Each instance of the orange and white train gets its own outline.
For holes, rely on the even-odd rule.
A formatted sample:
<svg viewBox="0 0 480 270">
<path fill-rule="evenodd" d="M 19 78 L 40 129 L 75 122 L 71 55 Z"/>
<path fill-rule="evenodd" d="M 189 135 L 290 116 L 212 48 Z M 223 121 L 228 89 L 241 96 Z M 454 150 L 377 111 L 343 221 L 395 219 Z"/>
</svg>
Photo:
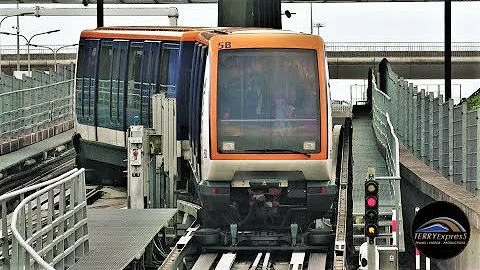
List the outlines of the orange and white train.
<svg viewBox="0 0 480 270">
<path fill-rule="evenodd" d="M 76 101 L 76 143 L 80 145 L 78 153 L 82 161 L 95 160 L 124 167 L 128 127 L 137 119 L 142 126 L 151 127 L 154 120 L 152 95 L 163 93 L 169 98 L 176 100 L 176 134 L 178 142 L 191 147 L 195 163 L 178 160 L 179 181 L 189 185 L 189 197 L 201 204 L 204 210 L 202 224 L 212 227 L 234 224 L 246 228 L 287 228 L 292 224 L 297 224 L 305 231 L 314 221 L 329 215 L 337 193 L 335 182 L 335 151 L 331 113 L 328 71 L 324 41 L 318 36 L 279 30 L 254 28 L 109 27 L 92 30 L 84 30 L 80 37 L 75 91 Z M 191 168 L 194 163 L 199 168 Z"/>
</svg>

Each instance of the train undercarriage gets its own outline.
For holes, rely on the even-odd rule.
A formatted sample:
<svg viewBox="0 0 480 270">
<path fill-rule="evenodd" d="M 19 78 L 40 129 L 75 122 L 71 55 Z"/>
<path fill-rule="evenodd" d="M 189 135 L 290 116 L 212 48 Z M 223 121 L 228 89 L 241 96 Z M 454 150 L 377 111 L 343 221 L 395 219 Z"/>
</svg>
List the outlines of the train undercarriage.
<svg viewBox="0 0 480 270">
<path fill-rule="evenodd" d="M 344 210 L 351 201 L 351 194 L 348 202 L 347 189 L 351 191 L 352 171 L 350 152 L 351 150 L 350 129 L 344 128 L 338 144 L 339 155 L 336 164 L 336 185 L 328 185 L 316 181 L 317 186 L 311 188 L 307 181 L 277 181 L 274 177 L 256 176 L 247 187 L 239 187 L 239 183 L 222 182 L 204 183 L 197 190 L 198 197 L 197 204 L 203 203 L 193 230 L 182 237 L 177 245 L 165 260 L 163 267 L 168 270 L 173 265 L 182 269 L 211 269 L 226 265 L 226 269 L 344 269 L 337 268 L 340 262 L 345 265 L 352 260 L 353 251 L 349 250 L 347 243 L 353 239 L 347 221 L 348 212 L 340 211 L 340 206 Z M 177 261 L 179 253 L 183 259 Z"/>
<path fill-rule="evenodd" d="M 300 172 L 257 172 L 250 175 L 249 181 L 204 181 L 197 184 L 193 172 L 189 170 L 192 164 L 179 156 L 172 159 L 176 161 L 167 165 L 167 160 L 171 160 L 164 151 L 161 160 L 144 155 L 142 162 L 137 163 L 131 158 L 139 158 L 133 154 L 137 150 L 149 153 L 149 148 L 142 149 L 140 143 L 149 141 L 149 133 L 142 131 L 141 138 L 128 145 L 128 170 L 129 204 L 130 208 L 143 208 L 176 207 L 171 201 L 183 200 L 197 206 L 198 212 L 190 225 L 197 227 L 190 235 L 192 240 L 188 242 L 188 253 L 182 255 L 190 258 L 188 263 L 184 260 L 178 264 L 184 264 L 185 269 L 190 269 L 203 254 L 233 252 L 248 261 L 262 253 L 265 257 L 267 252 L 273 257 L 285 258 L 299 252 L 306 256 L 324 254 L 327 262 L 333 262 L 336 255 L 346 256 L 347 242 L 345 223 L 348 217 L 339 217 L 339 202 L 348 198 L 339 198 L 340 189 L 351 183 L 352 174 L 344 170 L 347 163 L 351 169 L 351 140 L 347 139 L 352 133 L 347 123 L 337 134 L 337 153 L 335 161 L 336 169 L 335 183 L 324 181 L 305 181 Z M 138 181 L 152 176 L 153 171 L 150 165 L 157 167 L 155 181 Z M 344 234 L 342 242 L 337 246 L 339 226 Z M 327 263 L 326 269 L 333 269 L 333 263 Z M 182 235 L 181 230 L 177 229 L 176 235 Z M 175 169 L 180 176 L 172 175 Z M 152 199 L 160 196 L 158 202 Z M 339 219 L 344 223 L 339 225 Z M 152 145 L 144 143 L 147 147 Z"/>
</svg>

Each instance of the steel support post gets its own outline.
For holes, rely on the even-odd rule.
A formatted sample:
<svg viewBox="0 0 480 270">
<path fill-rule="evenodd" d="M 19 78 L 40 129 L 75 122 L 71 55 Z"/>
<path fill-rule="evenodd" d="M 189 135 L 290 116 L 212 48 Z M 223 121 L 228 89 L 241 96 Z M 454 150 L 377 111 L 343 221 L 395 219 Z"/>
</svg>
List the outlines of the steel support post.
<svg viewBox="0 0 480 270">
<path fill-rule="evenodd" d="M 444 39 L 445 37 L 445 55 L 444 53 L 445 61 L 445 99 L 448 100 L 451 98 L 451 54 L 452 56 L 451 47 L 451 0 L 445 0 L 444 4 L 445 20 L 445 24 L 444 28 L 445 32 Z"/>
</svg>

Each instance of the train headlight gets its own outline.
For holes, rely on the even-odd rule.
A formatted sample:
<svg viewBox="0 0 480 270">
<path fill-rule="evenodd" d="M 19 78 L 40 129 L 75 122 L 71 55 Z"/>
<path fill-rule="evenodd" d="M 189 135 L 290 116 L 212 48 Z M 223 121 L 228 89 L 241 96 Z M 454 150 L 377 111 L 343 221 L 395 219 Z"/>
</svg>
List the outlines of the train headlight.
<svg viewBox="0 0 480 270">
<path fill-rule="evenodd" d="M 303 144 L 303 150 L 315 150 L 315 141 L 304 141 Z"/>
<path fill-rule="evenodd" d="M 235 150 L 235 142 L 227 141 L 228 142 L 223 142 L 222 145 L 222 150 L 225 151 L 231 151 Z"/>
</svg>

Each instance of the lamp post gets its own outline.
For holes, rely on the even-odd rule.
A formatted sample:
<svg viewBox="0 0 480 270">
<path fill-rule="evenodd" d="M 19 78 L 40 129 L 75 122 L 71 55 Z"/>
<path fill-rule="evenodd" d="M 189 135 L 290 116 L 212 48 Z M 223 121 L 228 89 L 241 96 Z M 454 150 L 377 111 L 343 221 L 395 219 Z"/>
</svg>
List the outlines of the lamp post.
<svg viewBox="0 0 480 270">
<path fill-rule="evenodd" d="M 27 54 L 28 70 L 28 74 L 30 74 L 30 66 L 31 68 L 30 61 L 30 48 L 31 40 L 35 37 L 40 35 L 49 34 L 53 33 L 58 32 L 61 30 L 59 29 L 55 29 L 57 30 L 52 30 L 35 34 L 28 40 L 27 45 Z"/>
<path fill-rule="evenodd" d="M 317 35 L 319 35 L 320 31 L 319 33 L 319 29 L 322 27 L 324 27 L 327 25 L 324 23 L 319 22 L 314 24 L 313 23 L 313 27 L 317 28 Z"/>
<path fill-rule="evenodd" d="M 17 33 L 1 32 L 0 33 L 1 34 L 16 36 L 17 38 L 21 37 L 24 38 L 27 43 L 28 41 L 28 39 L 23 35 Z M 20 71 L 19 54 L 20 56 L 19 51 L 19 42 L 17 42 L 17 71 Z"/>
<path fill-rule="evenodd" d="M 71 44 L 58 47 L 55 51 L 53 48 L 44 45 L 30 44 L 30 46 L 44 48 L 51 50 L 54 55 L 54 69 L 56 73 L 57 71 L 57 57 L 58 51 L 59 51 L 64 48 L 69 47 L 77 46 L 79 44 Z"/>
<path fill-rule="evenodd" d="M 4 17 L 0 22 L 0 31 L 1 29 L 1 25 L 5 19 L 12 17 L 19 16 L 34 15 L 34 12 L 28 12 L 24 13 L 21 13 L 17 15 L 9 15 Z M 1 46 L 1 38 L 0 41 L 0 73 L 2 72 L 1 70 L 2 62 L 1 55 L 2 57 Z"/>
<path fill-rule="evenodd" d="M 35 37 L 41 35 L 55 33 L 61 31 L 58 29 L 54 30 L 39 33 L 35 34 L 28 39 L 23 35 L 6 32 L 0 32 L 0 34 L 10 35 L 14 35 L 19 37 L 23 37 L 25 39 L 27 47 L 27 54 L 28 70 L 28 74 L 30 74 L 30 66 L 31 68 L 30 61 L 30 48 L 31 40 Z M 17 50 L 17 59 L 19 59 L 19 50 Z M 17 69 L 19 69 L 18 66 Z"/>
</svg>

